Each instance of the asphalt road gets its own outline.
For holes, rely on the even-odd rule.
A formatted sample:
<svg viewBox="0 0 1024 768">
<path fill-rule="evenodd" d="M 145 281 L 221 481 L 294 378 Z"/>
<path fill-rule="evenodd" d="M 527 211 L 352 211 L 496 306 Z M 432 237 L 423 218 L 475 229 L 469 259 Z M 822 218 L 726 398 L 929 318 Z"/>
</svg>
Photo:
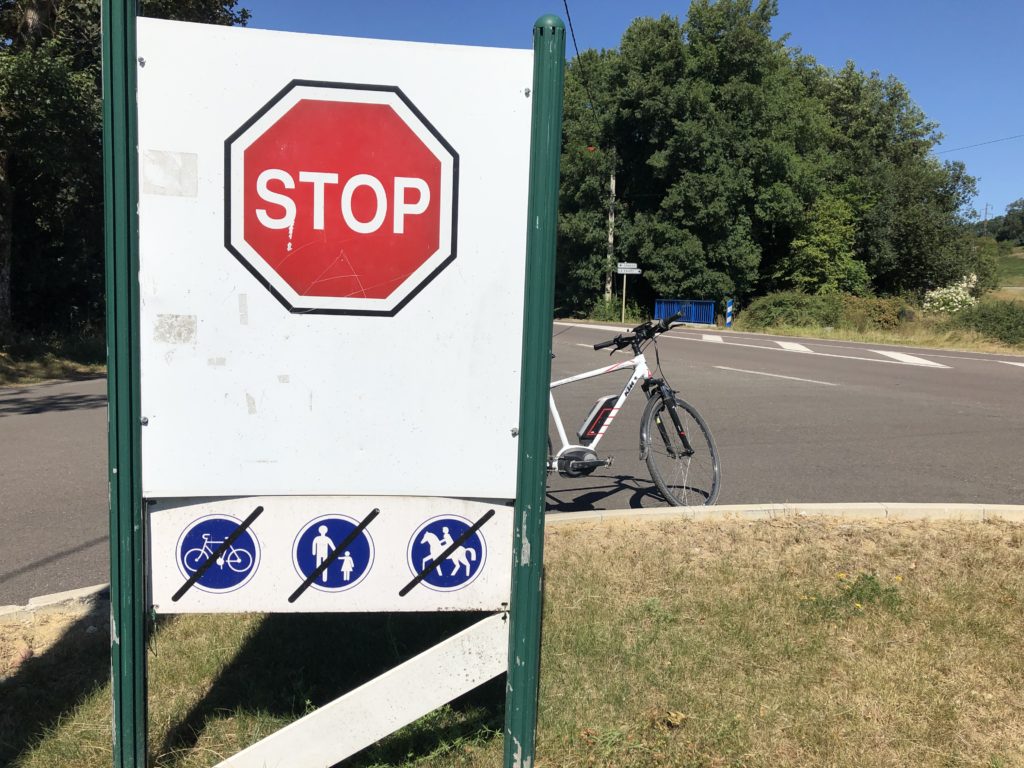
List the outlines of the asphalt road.
<svg viewBox="0 0 1024 768">
<path fill-rule="evenodd" d="M 49 383 L 17 389 L 0 388 L 0 604 L 24 604 L 30 597 L 102 583 L 108 580 L 107 446 L 106 439 L 106 381 L 102 377 L 80 381 Z"/>
<path fill-rule="evenodd" d="M 818 502 L 840 501 L 1024 503 L 1024 358 L 686 329 L 665 333 L 658 346 L 664 377 L 707 419 L 718 445 L 723 469 L 721 503 Z M 0 604 L 22 603 L 35 595 L 101 583 L 107 580 L 106 408 L 103 378 L 0 391 Z M 638 432 L 644 397 L 637 387 L 599 447 L 599 453 L 614 457 L 614 464 L 582 479 L 552 478 L 549 484 L 549 511 L 562 511 L 663 505 L 638 457 Z M 628 358 L 630 353 L 594 352 L 591 344 L 611 337 L 622 328 L 560 325 L 555 327 L 553 374 L 558 379 Z M 620 390 L 629 372 L 620 372 L 559 388 L 555 396 L 568 433 L 572 436 L 597 398 Z M 656 367 L 654 349 L 649 349 L 649 365 Z"/>
<path fill-rule="evenodd" d="M 1024 357 L 991 355 L 680 328 L 662 336 L 658 348 L 665 379 L 706 418 L 718 446 L 722 467 L 721 504 L 805 502 L 1024 502 Z M 662 505 L 645 468 L 638 460 L 638 435 L 644 397 L 637 387 L 597 448 L 602 457 L 614 455 L 615 463 L 583 479 L 554 478 L 549 484 L 549 510 L 565 511 Z M 553 379 L 563 378 L 633 356 L 631 352 L 594 352 L 592 344 L 614 336 L 618 326 L 599 328 L 555 325 Z M 571 439 L 598 397 L 619 392 L 630 373 L 625 370 L 556 389 L 555 399 Z M 657 366 L 653 348 L 646 351 L 650 367 Z"/>
</svg>

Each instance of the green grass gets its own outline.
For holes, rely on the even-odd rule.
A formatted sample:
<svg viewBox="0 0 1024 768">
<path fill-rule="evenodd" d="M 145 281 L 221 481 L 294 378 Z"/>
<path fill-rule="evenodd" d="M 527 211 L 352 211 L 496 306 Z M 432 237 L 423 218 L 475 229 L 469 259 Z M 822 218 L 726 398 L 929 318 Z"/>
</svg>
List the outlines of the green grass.
<svg viewBox="0 0 1024 768">
<path fill-rule="evenodd" d="M 779 520 L 753 523 L 622 522 L 549 528 L 537 768 L 739 766 L 758 768 L 829 766 L 1024 766 L 1024 710 L 1018 694 L 1024 685 L 1024 529 L 1005 523 L 865 523 Z M 155 766 L 208 766 L 457 627 L 458 617 L 241 616 L 178 617 L 160 622 L 151 647 L 151 741 Z M 76 658 L 60 655 L 47 675 L 45 650 L 31 674 L 23 669 L 0 684 L 0 744 L 19 744 L 5 755 L 21 768 L 109 765 L 109 689 L 97 681 L 60 696 L 67 675 L 83 667 L 104 668 L 99 642 Z M 403 730 L 344 765 L 421 768 L 500 766 L 503 685 L 499 681 Z M 48 704 L 43 715 L 4 705 L 19 692 Z M 352 657 L 367 660 L 353 673 Z"/>
<path fill-rule="evenodd" d="M 1018 251 L 1011 254 L 997 257 L 997 275 L 1000 286 L 1024 286 L 1024 252 Z"/>
</svg>

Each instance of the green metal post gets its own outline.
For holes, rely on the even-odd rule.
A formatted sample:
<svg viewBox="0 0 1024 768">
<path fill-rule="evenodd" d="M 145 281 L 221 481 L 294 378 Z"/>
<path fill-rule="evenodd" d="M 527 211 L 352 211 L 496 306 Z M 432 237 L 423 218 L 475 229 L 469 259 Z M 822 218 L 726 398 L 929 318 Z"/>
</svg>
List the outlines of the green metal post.
<svg viewBox="0 0 1024 768">
<path fill-rule="evenodd" d="M 109 452 L 111 652 L 113 704 L 113 764 L 115 768 L 141 768 L 146 765 L 147 752 L 145 635 L 144 526 L 141 490 L 138 257 L 138 215 L 136 80 L 136 17 L 134 0 L 102 0 L 102 63 L 103 69 L 106 316 L 108 377 L 108 448 Z"/>
<path fill-rule="evenodd" d="M 534 27 L 534 62 L 526 269 L 517 491 L 515 510 L 505 742 L 505 768 L 529 768 L 534 762 L 539 672 L 542 596 L 542 577 L 551 342 L 565 51 L 565 27 L 559 18 L 549 14 L 538 19 Z"/>
</svg>

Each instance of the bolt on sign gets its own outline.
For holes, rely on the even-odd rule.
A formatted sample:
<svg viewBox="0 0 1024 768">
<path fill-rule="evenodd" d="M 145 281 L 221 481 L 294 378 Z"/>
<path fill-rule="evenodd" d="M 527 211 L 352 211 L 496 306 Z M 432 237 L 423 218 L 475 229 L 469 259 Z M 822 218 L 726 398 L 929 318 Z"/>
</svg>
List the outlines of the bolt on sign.
<svg viewBox="0 0 1024 768">
<path fill-rule="evenodd" d="M 147 606 L 158 613 L 488 611 L 490 617 L 221 763 L 226 766 L 329 766 L 508 668 L 517 466 L 521 461 L 521 379 L 528 364 L 523 345 L 533 101 L 537 98 L 532 52 L 269 32 L 137 19 L 138 199 L 138 419 L 146 535 Z M 547 55 L 561 78 L 565 33 L 556 19 L 543 34 L 562 35 Z M 555 122 L 544 135 L 561 135 Z"/>
</svg>

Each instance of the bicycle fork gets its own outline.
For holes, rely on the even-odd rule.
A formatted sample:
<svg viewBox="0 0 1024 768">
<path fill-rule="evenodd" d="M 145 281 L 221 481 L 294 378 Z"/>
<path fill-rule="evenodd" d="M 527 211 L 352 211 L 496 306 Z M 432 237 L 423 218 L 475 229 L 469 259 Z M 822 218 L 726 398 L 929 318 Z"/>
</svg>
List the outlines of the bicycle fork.
<svg viewBox="0 0 1024 768">
<path fill-rule="evenodd" d="M 665 406 L 664 410 L 670 414 L 672 426 L 682 446 L 681 450 L 677 447 L 677 443 L 672 440 L 661 415 L 656 415 L 655 420 L 660 436 L 670 457 L 674 459 L 691 457 L 695 452 L 689 440 L 679 415 L 675 402 L 675 392 L 668 387 L 664 382 L 644 387 L 649 401 L 660 396 Z M 641 438 L 640 455 L 640 460 L 647 460 L 647 447 Z"/>
</svg>

